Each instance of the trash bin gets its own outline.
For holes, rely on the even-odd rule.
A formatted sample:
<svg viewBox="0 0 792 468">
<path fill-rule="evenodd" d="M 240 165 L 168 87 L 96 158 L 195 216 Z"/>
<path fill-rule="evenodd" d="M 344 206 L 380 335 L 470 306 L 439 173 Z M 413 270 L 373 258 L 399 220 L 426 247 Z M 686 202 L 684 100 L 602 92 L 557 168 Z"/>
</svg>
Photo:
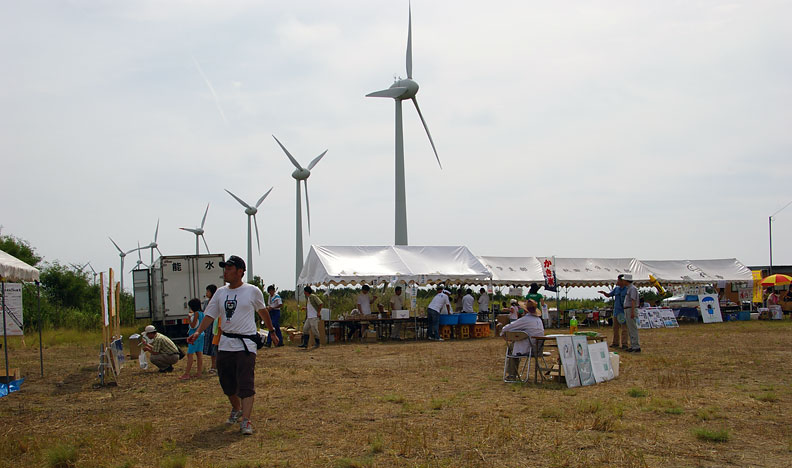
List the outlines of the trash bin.
<svg viewBox="0 0 792 468">
<path fill-rule="evenodd" d="M 131 334 L 128 339 L 129 349 L 129 353 L 130 359 L 138 359 L 140 352 L 140 334 Z"/>
</svg>

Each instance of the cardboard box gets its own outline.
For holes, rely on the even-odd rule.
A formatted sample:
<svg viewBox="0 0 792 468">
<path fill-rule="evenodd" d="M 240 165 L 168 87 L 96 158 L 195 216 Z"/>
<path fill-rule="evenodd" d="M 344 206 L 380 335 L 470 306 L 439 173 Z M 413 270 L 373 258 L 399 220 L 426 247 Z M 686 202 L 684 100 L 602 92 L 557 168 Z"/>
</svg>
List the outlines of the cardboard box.
<svg viewBox="0 0 792 468">
<path fill-rule="evenodd" d="M 133 335 L 128 338 L 129 351 L 129 355 L 130 359 L 138 359 L 140 352 L 141 348 L 140 337 L 139 335 Z"/>
<path fill-rule="evenodd" d="M 410 314 L 409 310 L 394 310 L 392 313 L 392 318 L 397 319 L 409 318 Z"/>
<path fill-rule="evenodd" d="M 375 330 L 368 329 L 365 333 L 365 341 L 368 342 L 376 342 L 377 340 L 377 334 Z"/>
<path fill-rule="evenodd" d="M 0 383 L 6 384 L 21 378 L 19 368 L 9 368 L 9 373 L 7 377 L 4 365 L 0 371 Z"/>
</svg>

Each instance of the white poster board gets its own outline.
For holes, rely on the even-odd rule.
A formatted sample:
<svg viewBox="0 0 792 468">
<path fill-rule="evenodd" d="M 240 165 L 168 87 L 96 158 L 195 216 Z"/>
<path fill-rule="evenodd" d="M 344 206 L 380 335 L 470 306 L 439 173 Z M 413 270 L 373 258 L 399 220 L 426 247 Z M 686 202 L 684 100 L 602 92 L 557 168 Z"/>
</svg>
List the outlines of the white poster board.
<svg viewBox="0 0 792 468">
<path fill-rule="evenodd" d="M 599 383 L 614 379 L 614 372 L 610 360 L 610 353 L 606 342 L 600 342 L 598 343 L 590 344 L 588 347 L 591 365 L 596 383 Z"/>
<path fill-rule="evenodd" d="M 647 329 L 651 328 L 651 323 L 648 312 L 644 309 L 637 309 L 638 318 L 637 323 L 639 329 Z"/>
<path fill-rule="evenodd" d="M 575 358 L 577 362 L 578 373 L 580 377 L 580 381 L 583 386 L 594 385 L 596 382 L 593 371 L 590 358 L 587 340 L 586 336 L 573 336 L 572 341 L 574 349 Z"/>
<path fill-rule="evenodd" d="M 664 327 L 668 328 L 672 328 L 679 327 L 678 321 L 677 320 L 672 309 L 666 308 L 662 308 L 658 310 L 660 316 L 663 321 Z"/>
<path fill-rule="evenodd" d="M 23 316 L 22 293 L 22 283 L 5 283 L 5 308 L 3 311 L 6 323 L 6 332 L 7 336 L 23 336 Z M 0 298 L 0 304 L 2 304 L 2 298 Z"/>
<path fill-rule="evenodd" d="M 699 295 L 699 305 L 703 323 L 714 323 L 723 322 L 717 295 L 711 294 L 707 294 L 705 295 Z"/>
<path fill-rule="evenodd" d="M 555 335 L 561 361 L 564 372 L 566 383 L 569 388 L 577 387 L 581 385 L 574 351 L 574 349 L 571 335 Z"/>
<path fill-rule="evenodd" d="M 664 328 L 664 323 L 659 313 L 658 309 L 653 308 L 647 310 L 652 328 Z"/>
</svg>

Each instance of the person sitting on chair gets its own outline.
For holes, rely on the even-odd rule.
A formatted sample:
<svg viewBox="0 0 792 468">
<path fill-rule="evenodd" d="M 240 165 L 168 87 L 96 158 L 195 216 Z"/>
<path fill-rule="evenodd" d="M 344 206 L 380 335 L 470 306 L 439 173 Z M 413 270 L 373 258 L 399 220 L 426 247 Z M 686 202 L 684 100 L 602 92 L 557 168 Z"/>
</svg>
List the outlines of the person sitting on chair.
<svg viewBox="0 0 792 468">
<path fill-rule="evenodd" d="M 534 300 L 529 300 L 526 305 L 527 313 L 517 320 L 505 325 L 501 331 L 501 336 L 505 336 L 505 332 L 524 332 L 531 336 L 544 336 L 544 328 L 540 311 L 537 315 L 537 304 Z M 533 340 L 526 339 L 515 342 L 511 351 L 512 354 L 528 355 Z M 514 358 L 510 358 L 507 367 L 508 379 L 513 380 L 517 373 L 519 360 Z M 533 352 L 538 353 L 542 352 L 543 346 L 543 342 L 539 342 L 539 346 L 534 346 Z"/>
</svg>

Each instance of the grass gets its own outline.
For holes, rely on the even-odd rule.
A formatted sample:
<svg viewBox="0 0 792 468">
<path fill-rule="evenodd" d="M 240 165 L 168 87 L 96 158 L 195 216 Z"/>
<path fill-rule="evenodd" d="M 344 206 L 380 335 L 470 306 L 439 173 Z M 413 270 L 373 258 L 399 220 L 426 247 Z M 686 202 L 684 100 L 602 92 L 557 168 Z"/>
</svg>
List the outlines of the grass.
<svg viewBox="0 0 792 468">
<path fill-rule="evenodd" d="M 134 361 L 123 369 L 117 387 L 95 388 L 97 352 L 93 334 L 86 341 L 52 346 L 44 351 L 45 379 L 39 376 L 38 348 L 30 346 L 9 349 L 10 360 L 26 379 L 21 391 L 0 399 L 0 420 L 14 423 L 0 428 L 0 468 L 23 466 L 54 466 L 49 457 L 57 455 L 65 467 L 205 467 L 209 468 L 308 467 L 468 467 L 491 466 L 623 467 L 730 466 L 787 466 L 792 444 L 789 434 L 779 433 L 779 424 L 792 419 L 792 399 L 788 398 L 792 372 L 788 351 L 792 346 L 792 322 L 768 328 L 763 321 L 709 325 L 684 325 L 677 329 L 642 330 L 645 352 L 640 356 L 622 355 L 621 376 L 612 382 L 570 389 L 556 382 L 515 386 L 502 383 L 503 341 L 495 338 L 438 343 L 410 342 L 323 346 L 313 353 L 299 352 L 291 347 L 261 350 L 257 358 L 256 399 L 252 418 L 257 433 L 243 438 L 236 427 L 223 425 L 229 407 L 215 376 L 178 382 L 185 361 L 180 361 L 173 375 L 140 370 Z M 776 401 L 761 401 L 764 394 L 776 395 Z M 710 359 L 690 358 L 694 351 Z M 754 365 L 758 355 L 763 365 Z"/>
<path fill-rule="evenodd" d="M 751 394 L 750 397 L 758 401 L 765 402 L 778 402 L 779 398 L 776 393 L 772 392 L 765 392 L 760 394 Z"/>
<path fill-rule="evenodd" d="M 724 429 L 716 429 L 716 430 L 704 428 L 695 428 L 693 432 L 697 439 L 709 442 L 726 442 L 730 439 L 730 435 L 728 431 Z"/>
<path fill-rule="evenodd" d="M 78 455 L 78 449 L 74 445 L 61 443 L 47 449 L 45 454 L 47 466 L 50 468 L 72 468 L 76 466 Z"/>
</svg>

